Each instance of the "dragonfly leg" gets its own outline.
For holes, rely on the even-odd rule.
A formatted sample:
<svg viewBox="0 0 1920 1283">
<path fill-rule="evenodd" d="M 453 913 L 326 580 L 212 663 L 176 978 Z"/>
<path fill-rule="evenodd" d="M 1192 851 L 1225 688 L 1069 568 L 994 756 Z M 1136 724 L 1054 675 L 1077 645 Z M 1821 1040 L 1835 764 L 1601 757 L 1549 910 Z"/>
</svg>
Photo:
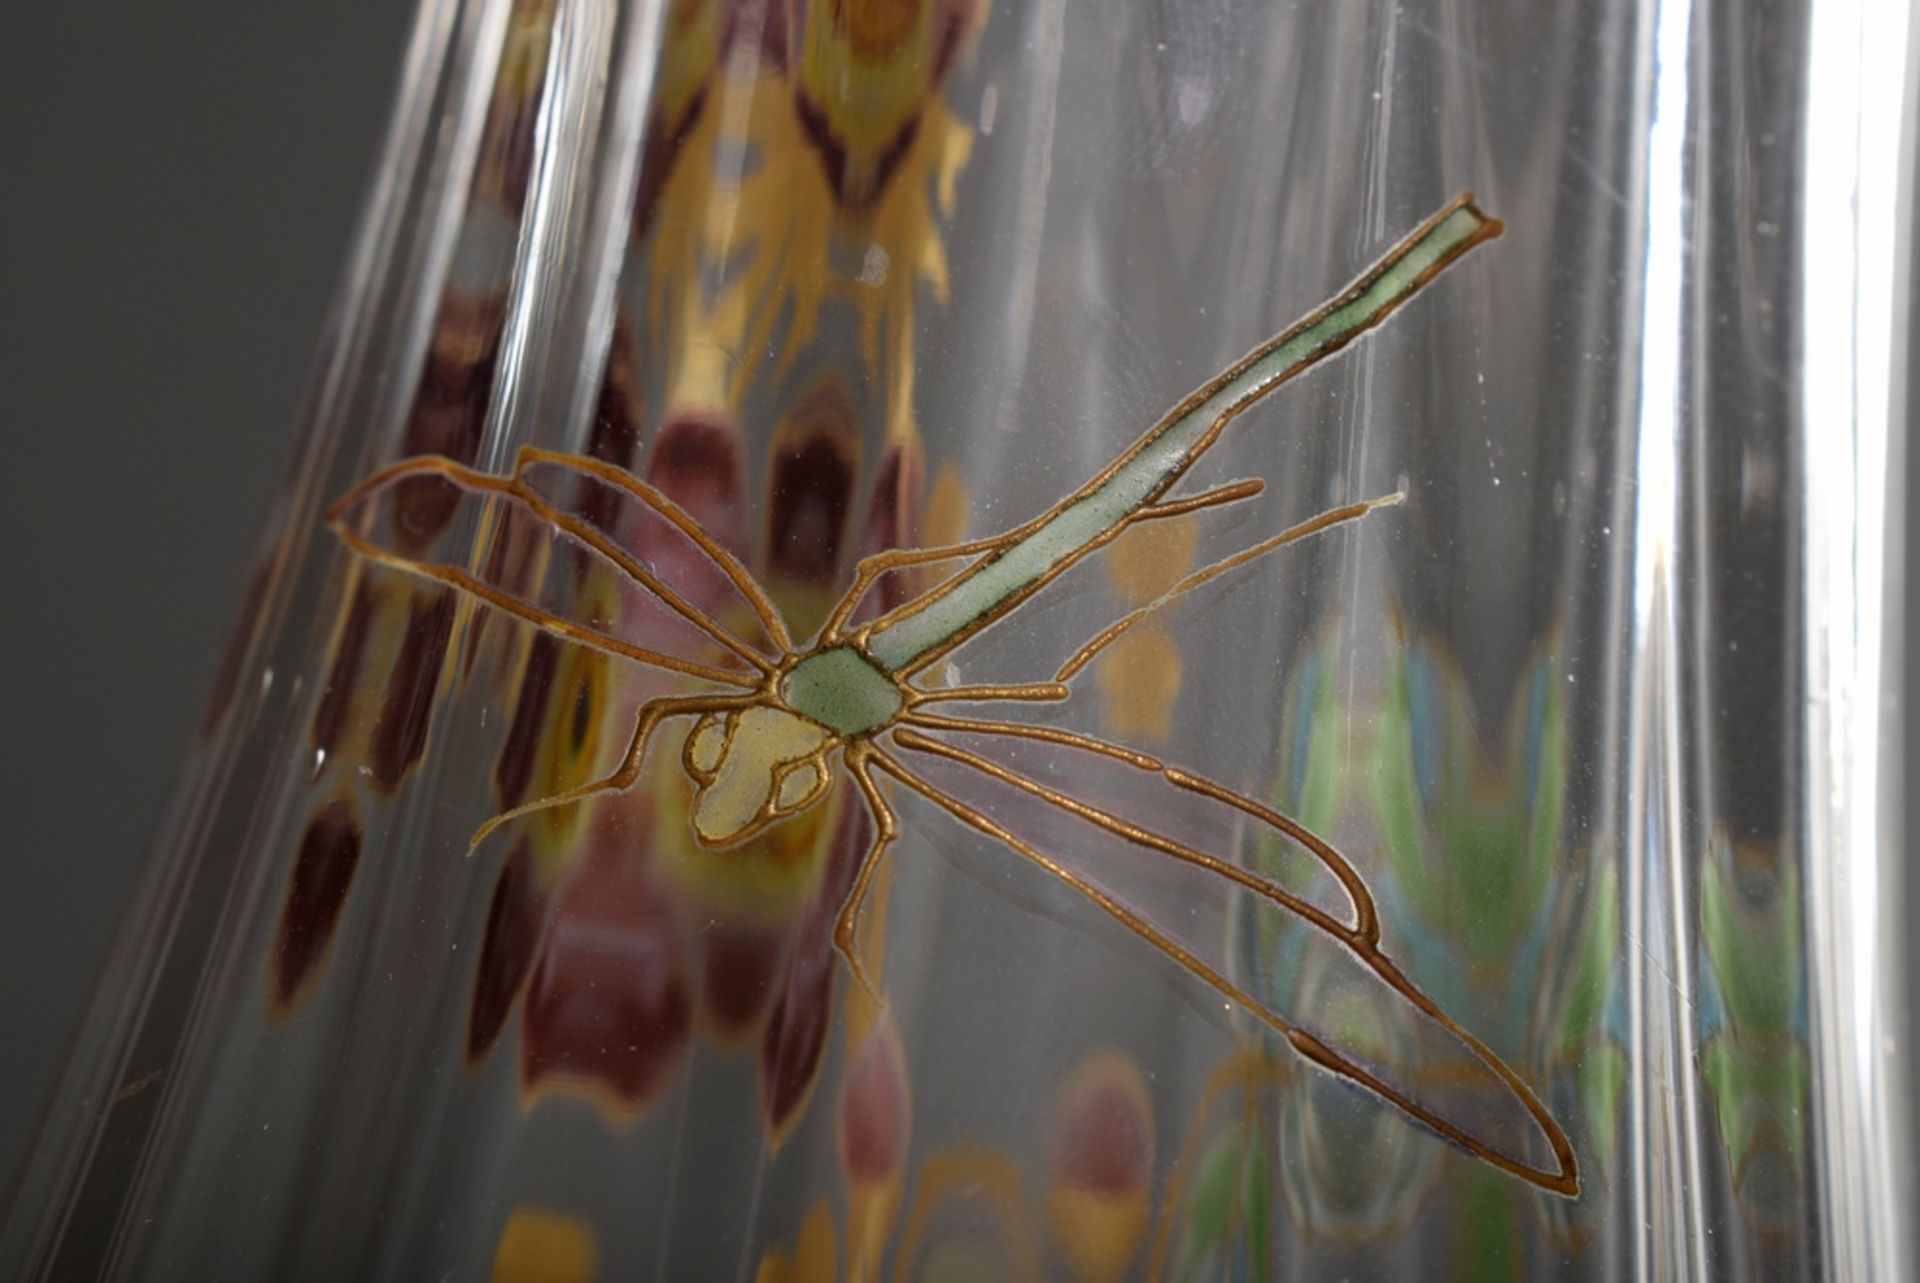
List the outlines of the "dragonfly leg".
<svg viewBox="0 0 1920 1283">
<path fill-rule="evenodd" d="M 874 819 L 876 833 L 836 922 L 834 933 L 834 947 L 846 963 L 855 982 L 878 1010 L 886 1004 L 860 958 L 858 934 L 861 912 L 882 858 L 897 836 L 897 819 L 872 780 L 865 750 L 855 747 L 848 750 L 846 760 Z"/>
<path fill-rule="evenodd" d="M 637 780 L 653 733 L 664 720 L 677 716 L 742 708 L 753 702 L 752 698 L 733 697 L 691 696 L 687 697 L 663 697 L 648 701 L 639 710 L 633 735 L 619 767 L 609 776 L 571 788 L 557 794 L 527 802 L 491 818 L 478 828 L 470 841 L 470 852 L 500 827 L 527 814 L 579 802 L 604 793 L 625 791 Z"/>
<path fill-rule="evenodd" d="M 1070 697 L 1071 689 L 1063 683 L 1048 682 L 1008 685 L 982 685 L 926 688 L 909 686 L 911 707 L 950 701 L 990 701 L 1050 703 L 1064 701 Z"/>
</svg>

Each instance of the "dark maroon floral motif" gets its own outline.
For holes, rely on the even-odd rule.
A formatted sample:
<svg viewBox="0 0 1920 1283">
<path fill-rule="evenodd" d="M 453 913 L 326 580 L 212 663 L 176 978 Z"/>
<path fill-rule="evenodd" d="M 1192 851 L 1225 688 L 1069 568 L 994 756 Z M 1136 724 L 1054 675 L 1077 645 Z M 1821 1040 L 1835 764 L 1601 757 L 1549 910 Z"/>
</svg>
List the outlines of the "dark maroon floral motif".
<svg viewBox="0 0 1920 1283">
<path fill-rule="evenodd" d="M 310 820 L 302 835 L 288 892 L 276 929 L 269 965 L 270 999 L 276 1010 L 289 1009 L 314 976 L 333 938 L 361 854 L 362 838 L 359 819 L 351 799 L 340 799 L 323 806 Z"/>
<path fill-rule="evenodd" d="M 456 599 L 449 589 L 412 598 L 405 630 L 369 746 L 368 761 L 372 786 L 382 793 L 391 793 L 421 760 L 456 607 Z"/>
</svg>

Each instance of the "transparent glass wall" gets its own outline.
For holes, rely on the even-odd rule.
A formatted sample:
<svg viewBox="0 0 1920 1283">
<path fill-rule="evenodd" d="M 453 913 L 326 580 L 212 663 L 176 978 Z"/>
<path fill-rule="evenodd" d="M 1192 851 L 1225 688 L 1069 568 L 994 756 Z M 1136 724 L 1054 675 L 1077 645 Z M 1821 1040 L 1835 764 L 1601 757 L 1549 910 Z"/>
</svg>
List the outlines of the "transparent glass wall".
<svg viewBox="0 0 1920 1283">
<path fill-rule="evenodd" d="M 1898 531 L 1913 137 L 1905 8 L 1839 3 L 1418 3 L 424 0 L 376 182 L 284 488 L 164 841 L 0 1237 L 8 1277 L 658 1279 L 1896 1276 L 1913 1203 L 1897 800 Z M 1170 499 L 1251 477 L 1261 494 L 1141 521 L 924 671 L 924 690 L 1045 683 L 1114 620 L 1133 619 L 1050 700 L 1008 700 L 968 714 L 1046 730 L 967 741 L 994 772 L 928 751 L 866 792 L 837 747 L 824 796 L 740 843 L 709 850 L 690 826 L 703 754 L 691 717 L 664 723 L 632 786 L 475 832 L 488 818 L 615 771 L 642 705 L 701 683 L 611 654 L 599 638 L 735 676 L 714 645 L 805 649 L 865 555 L 998 536 L 1072 495 L 1187 394 L 1316 307 L 1466 190 L 1505 229 L 1425 283 L 1391 318 L 1239 415 Z M 380 467 L 433 455 L 339 520 L 392 559 L 450 571 L 572 627 L 571 636 L 349 550 L 322 516 Z M 1406 987 L 1382 986 L 1373 953 L 1253 884 L 1368 916 Z M 876 583 L 856 623 L 936 590 L 956 562 L 908 566 Z M 1317 513 L 1389 502 L 1209 579 L 1203 570 Z M 486 490 L 531 447 L 567 456 L 549 490 Z M 1552 1174 L 1555 1133 L 1574 1156 L 1557 1192 L 1488 1160 L 1499 1152 Z M 1131 826 L 1207 852 L 1209 869 L 1121 836 Z M 560 516 L 611 532 L 600 552 L 554 537 Z M 857 881 L 867 906 L 838 952 L 834 928 Z M 898 838 L 862 881 L 883 806 Z"/>
</svg>

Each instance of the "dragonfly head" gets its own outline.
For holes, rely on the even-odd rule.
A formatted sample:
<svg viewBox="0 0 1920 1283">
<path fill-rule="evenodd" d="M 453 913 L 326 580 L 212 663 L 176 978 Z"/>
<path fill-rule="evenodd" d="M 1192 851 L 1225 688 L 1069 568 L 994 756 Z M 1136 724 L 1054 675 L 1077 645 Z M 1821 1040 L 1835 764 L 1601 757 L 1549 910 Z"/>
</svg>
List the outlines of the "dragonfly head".
<svg viewBox="0 0 1920 1283">
<path fill-rule="evenodd" d="M 769 703 L 703 716 L 686 739 L 683 766 L 696 785 L 692 821 L 697 840 L 706 847 L 729 847 L 770 824 L 806 810 L 824 795 L 828 779 L 825 755 L 834 734 L 818 723 Z"/>
</svg>

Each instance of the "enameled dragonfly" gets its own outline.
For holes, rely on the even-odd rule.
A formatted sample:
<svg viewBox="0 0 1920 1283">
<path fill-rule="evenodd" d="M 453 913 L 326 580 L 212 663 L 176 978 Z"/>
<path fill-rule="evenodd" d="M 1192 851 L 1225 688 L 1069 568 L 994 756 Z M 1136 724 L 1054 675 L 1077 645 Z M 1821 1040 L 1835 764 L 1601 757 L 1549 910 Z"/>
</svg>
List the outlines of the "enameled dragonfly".
<svg viewBox="0 0 1920 1283">
<path fill-rule="evenodd" d="M 1074 675 L 1142 618 L 1189 590 L 1281 547 L 1399 500 L 1399 495 L 1334 508 L 1189 575 L 1082 646 L 1050 680 L 1010 685 L 938 685 L 927 671 L 968 639 L 998 625 L 1061 575 L 1133 526 L 1240 502 L 1262 490 L 1256 479 L 1175 498 L 1170 492 L 1248 406 L 1362 336 L 1502 226 L 1463 194 L 1393 247 L 1346 289 L 1186 397 L 1093 479 L 1032 520 L 991 539 L 869 556 L 813 641 L 797 646 L 764 589 L 688 512 L 628 472 L 596 459 L 525 448 L 504 477 L 436 457 L 414 457 L 370 476 L 333 504 L 327 522 L 353 550 L 375 561 L 450 586 L 537 627 L 618 658 L 699 682 L 699 693 L 659 695 L 640 704 L 631 738 L 613 773 L 495 816 L 474 835 L 474 844 L 513 818 L 632 787 L 662 724 L 692 717 L 679 762 L 693 788 L 689 827 L 700 848 L 727 849 L 818 804 L 827 793 L 836 757 L 872 814 L 874 838 L 836 925 L 835 941 L 857 984 L 874 993 L 853 949 L 864 899 L 901 825 L 884 783 L 903 787 L 1051 874 L 1319 1065 L 1495 1167 L 1564 1196 L 1578 1193 L 1577 1161 L 1565 1133 L 1513 1069 L 1441 1010 L 1382 950 L 1376 902 L 1355 868 L 1326 842 L 1269 805 L 1140 752 L 1072 730 L 944 712 L 953 705 L 1066 701 Z M 606 561 L 639 592 L 701 636 L 718 663 L 688 658 L 546 607 L 450 556 L 444 563 L 416 554 L 394 521 L 380 522 L 379 501 L 425 484 L 489 501 Z M 1194 914 L 1156 913 L 1148 895 L 1128 898 L 1111 866 L 1086 853 L 1102 841 L 1156 872 L 1185 875 L 1194 894 L 1278 909 L 1296 935 L 1336 956 L 1346 979 L 1396 1007 L 1405 1049 L 1341 1047 L 1337 1020 L 1314 1026 L 1263 1001 L 1225 958 L 1225 943 L 1184 925 Z M 1044 763 L 1009 764 L 1004 751 L 1038 746 L 1121 773 L 1117 797 L 1159 794 L 1289 838 L 1326 883 L 1320 896 L 1204 849 L 1190 831 L 1164 832 L 1120 802 L 1099 806 L 1043 780 Z M 752 613 L 754 641 L 723 625 L 654 563 L 559 495 L 561 481 L 638 505 L 653 524 L 716 570 Z M 885 611 L 861 610 L 872 588 L 889 573 L 947 562 L 965 563 L 934 587 Z M 1076 829 L 1074 841 L 1020 833 L 1022 810 Z M 1015 805 L 976 804 L 966 791 L 995 790 Z"/>
</svg>

